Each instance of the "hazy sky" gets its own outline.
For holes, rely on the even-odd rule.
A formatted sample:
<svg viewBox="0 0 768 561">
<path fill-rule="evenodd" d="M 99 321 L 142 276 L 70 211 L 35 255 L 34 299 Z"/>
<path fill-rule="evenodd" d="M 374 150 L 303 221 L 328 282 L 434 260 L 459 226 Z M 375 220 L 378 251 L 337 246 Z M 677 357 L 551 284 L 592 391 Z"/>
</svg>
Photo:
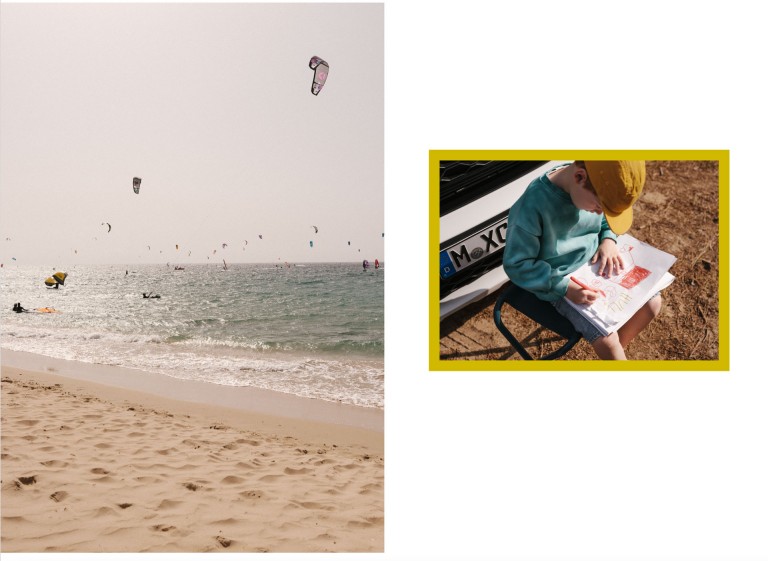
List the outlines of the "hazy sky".
<svg viewBox="0 0 768 561">
<path fill-rule="evenodd" d="M 0 261 L 9 264 L 38 264 L 194 262 L 354 261 L 384 257 L 384 10 L 382 4 L 3 4 L 0 28 Z M 317 55 L 330 64 L 328 81 L 318 96 L 311 95 L 310 57 Z M 143 179 L 140 195 L 132 193 L 133 175 Z"/>
</svg>

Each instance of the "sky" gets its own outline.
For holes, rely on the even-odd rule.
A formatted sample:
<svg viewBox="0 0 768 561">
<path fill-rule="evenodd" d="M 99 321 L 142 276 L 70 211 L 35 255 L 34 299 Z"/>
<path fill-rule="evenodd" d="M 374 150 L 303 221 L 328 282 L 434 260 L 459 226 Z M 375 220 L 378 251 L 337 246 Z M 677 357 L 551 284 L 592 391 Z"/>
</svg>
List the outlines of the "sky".
<svg viewBox="0 0 768 561">
<path fill-rule="evenodd" d="M 45 265 L 110 263 L 277 262 L 329 262 L 384 259 L 384 12 L 382 4 L 89 4 L 3 4 L 0 28 L 0 262 Z M 308 62 L 313 55 L 326 60 L 330 68 L 326 85 L 317 97 L 310 92 L 313 74 Z M 143 178 L 139 195 L 132 191 L 132 177 Z"/>
</svg>

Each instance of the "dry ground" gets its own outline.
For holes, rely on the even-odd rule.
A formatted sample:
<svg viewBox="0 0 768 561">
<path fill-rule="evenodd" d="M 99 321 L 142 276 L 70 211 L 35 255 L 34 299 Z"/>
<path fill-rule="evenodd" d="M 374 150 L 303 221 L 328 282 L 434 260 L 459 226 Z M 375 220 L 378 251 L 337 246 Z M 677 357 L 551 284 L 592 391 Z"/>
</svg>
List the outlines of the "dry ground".
<svg viewBox="0 0 768 561">
<path fill-rule="evenodd" d="M 632 360 L 717 360 L 719 348 L 719 299 L 718 294 L 720 257 L 718 253 L 719 228 L 718 161 L 648 161 L 647 166 L 647 181 L 642 195 L 635 206 L 633 226 L 629 233 L 637 238 L 676 256 L 677 260 L 670 271 L 676 278 L 672 285 L 662 292 L 663 306 L 660 315 L 627 347 L 627 357 Z M 441 321 L 440 356 L 442 360 L 458 359 L 519 360 L 519 356 L 496 328 L 493 321 L 493 309 L 498 292 Z M 557 346 L 557 336 L 512 310 L 507 305 L 503 320 L 523 343 L 534 358 L 546 354 Z M 582 339 L 562 360 L 598 359 L 592 347 Z"/>
</svg>

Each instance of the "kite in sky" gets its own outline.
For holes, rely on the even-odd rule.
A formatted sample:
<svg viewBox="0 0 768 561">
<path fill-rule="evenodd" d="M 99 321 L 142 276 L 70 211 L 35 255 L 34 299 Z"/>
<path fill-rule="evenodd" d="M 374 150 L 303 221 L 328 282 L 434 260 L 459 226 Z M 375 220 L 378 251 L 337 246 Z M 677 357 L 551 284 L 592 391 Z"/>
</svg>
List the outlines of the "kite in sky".
<svg viewBox="0 0 768 561">
<path fill-rule="evenodd" d="M 329 69 L 329 64 L 317 56 L 313 56 L 310 60 L 309 67 L 314 70 L 313 84 L 311 90 L 314 95 L 317 96 L 323 87 L 326 81 Z"/>
<path fill-rule="evenodd" d="M 141 182 L 141 178 L 137 177 L 133 177 L 133 189 L 134 193 L 138 194 L 140 189 Z"/>
<path fill-rule="evenodd" d="M 100 225 L 104 226 L 102 225 L 107 225 L 108 227 L 108 233 L 111 232 L 111 225 L 108 223 L 103 223 Z"/>
</svg>

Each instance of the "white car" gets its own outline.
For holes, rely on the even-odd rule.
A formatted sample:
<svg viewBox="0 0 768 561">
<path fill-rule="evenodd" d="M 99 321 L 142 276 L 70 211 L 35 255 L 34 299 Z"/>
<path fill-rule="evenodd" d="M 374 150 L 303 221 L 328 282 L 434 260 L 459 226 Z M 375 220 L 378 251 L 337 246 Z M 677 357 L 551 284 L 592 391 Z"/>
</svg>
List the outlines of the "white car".
<svg viewBox="0 0 768 561">
<path fill-rule="evenodd" d="M 471 303 L 481 299 L 499 289 L 508 279 L 502 267 L 502 261 L 509 209 L 534 179 L 553 167 L 566 162 L 554 161 L 533 161 L 498 160 L 494 161 L 440 161 L 440 316 L 441 320 Z"/>
</svg>

